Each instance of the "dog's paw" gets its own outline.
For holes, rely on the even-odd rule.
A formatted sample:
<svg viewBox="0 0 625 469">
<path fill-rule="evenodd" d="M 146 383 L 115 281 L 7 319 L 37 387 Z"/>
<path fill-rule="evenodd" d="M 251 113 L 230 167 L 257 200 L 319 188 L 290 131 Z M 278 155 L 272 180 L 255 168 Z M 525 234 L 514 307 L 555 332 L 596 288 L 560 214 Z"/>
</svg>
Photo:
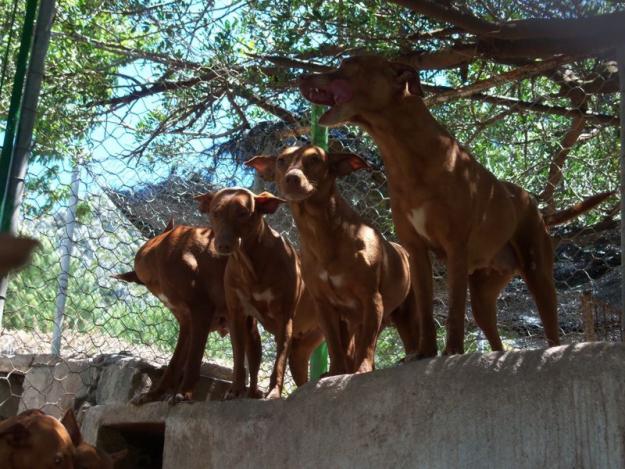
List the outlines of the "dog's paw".
<svg viewBox="0 0 625 469">
<path fill-rule="evenodd" d="M 419 360 L 428 358 L 432 358 L 437 356 L 437 351 L 436 347 L 430 348 L 432 347 L 426 347 L 428 348 L 419 349 L 417 352 L 406 357 L 406 361 Z"/>
<path fill-rule="evenodd" d="M 251 399 L 260 399 L 264 397 L 264 396 L 263 392 L 256 388 L 249 388 L 247 392 L 247 397 Z"/>
<path fill-rule="evenodd" d="M 268 399 L 280 399 L 281 397 L 281 393 L 278 387 L 275 387 L 269 391 L 266 395 L 265 398 Z"/>
<path fill-rule="evenodd" d="M 131 405 L 139 406 L 143 405 L 147 403 L 154 402 L 159 400 L 160 396 L 158 393 L 148 392 L 141 393 L 132 398 L 130 401 Z"/>
<path fill-rule="evenodd" d="M 245 397 L 246 393 L 244 388 L 240 389 L 232 389 L 231 387 L 231 389 L 227 391 L 224 397 L 224 400 L 232 400 L 239 399 Z"/>
<path fill-rule="evenodd" d="M 363 360 L 363 361 L 357 370 L 356 373 L 360 374 L 361 373 L 367 373 L 373 371 L 373 364 L 368 360 Z"/>
<path fill-rule="evenodd" d="M 461 344 L 461 346 L 456 346 L 450 345 L 448 344 L 445 348 L 442 355 L 446 356 L 455 355 L 459 355 L 464 354 L 464 348 Z"/>
<path fill-rule="evenodd" d="M 169 405 L 173 406 L 178 404 L 181 403 L 189 403 L 193 402 L 193 400 L 190 393 L 177 393 L 169 397 L 167 401 Z"/>
</svg>

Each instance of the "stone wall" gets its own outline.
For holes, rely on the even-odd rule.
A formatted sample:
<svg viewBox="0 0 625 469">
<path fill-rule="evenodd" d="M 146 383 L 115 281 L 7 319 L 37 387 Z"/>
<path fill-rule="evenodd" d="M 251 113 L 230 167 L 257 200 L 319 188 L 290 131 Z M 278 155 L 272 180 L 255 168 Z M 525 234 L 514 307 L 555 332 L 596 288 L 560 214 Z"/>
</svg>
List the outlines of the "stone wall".
<svg viewBox="0 0 625 469">
<path fill-rule="evenodd" d="M 0 356 L 0 418 L 6 418 L 23 410 L 33 408 L 41 409 L 52 416 L 60 417 L 69 406 L 78 411 L 96 405 L 125 404 L 137 393 L 147 389 L 152 381 L 160 377 L 162 370 L 131 356 L 120 354 L 108 354 L 85 360 L 68 360 L 48 355 L 28 355 Z M 197 394 L 198 400 L 211 399 L 221 399 L 228 388 L 232 370 L 213 364 L 204 364 Z"/>
</svg>

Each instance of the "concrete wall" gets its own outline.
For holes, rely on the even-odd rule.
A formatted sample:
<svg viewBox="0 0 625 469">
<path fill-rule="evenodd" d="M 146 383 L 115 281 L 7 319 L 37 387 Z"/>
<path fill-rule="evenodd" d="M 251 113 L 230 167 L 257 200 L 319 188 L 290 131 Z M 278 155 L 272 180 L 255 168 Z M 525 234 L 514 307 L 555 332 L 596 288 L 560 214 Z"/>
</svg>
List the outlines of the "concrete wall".
<svg viewBox="0 0 625 469">
<path fill-rule="evenodd" d="M 89 409 L 82 429 L 88 439 L 96 441 L 99 427 L 141 423 L 164 423 L 164 468 L 350 468 L 354 467 L 487 468 L 625 468 L 625 345 L 597 343 L 553 348 L 546 351 L 525 351 L 454 356 L 414 362 L 364 375 L 334 377 L 304 386 L 287 399 L 280 401 L 259 401 L 207 402 L 170 407 L 165 404 L 151 404 L 141 407 L 98 406 Z"/>
</svg>

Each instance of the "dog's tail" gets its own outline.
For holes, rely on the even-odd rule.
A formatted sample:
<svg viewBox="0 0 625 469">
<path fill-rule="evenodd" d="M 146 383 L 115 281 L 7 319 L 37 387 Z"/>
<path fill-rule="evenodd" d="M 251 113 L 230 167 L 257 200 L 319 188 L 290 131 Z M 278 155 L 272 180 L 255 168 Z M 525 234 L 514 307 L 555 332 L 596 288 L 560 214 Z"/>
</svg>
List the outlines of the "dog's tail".
<svg viewBox="0 0 625 469">
<path fill-rule="evenodd" d="M 604 201 L 616 193 L 616 191 L 607 191 L 591 196 L 572 206 L 556 212 L 552 214 L 547 214 L 543 213 L 543 217 L 544 221 L 547 226 L 555 226 L 566 222 L 590 210 Z"/>
<path fill-rule="evenodd" d="M 122 274 L 113 275 L 112 278 L 113 278 L 127 282 L 132 283 L 136 283 L 141 285 L 145 285 L 144 284 L 139 278 L 136 272 L 134 271 L 128 271 L 130 272 L 120 273 Z"/>
</svg>

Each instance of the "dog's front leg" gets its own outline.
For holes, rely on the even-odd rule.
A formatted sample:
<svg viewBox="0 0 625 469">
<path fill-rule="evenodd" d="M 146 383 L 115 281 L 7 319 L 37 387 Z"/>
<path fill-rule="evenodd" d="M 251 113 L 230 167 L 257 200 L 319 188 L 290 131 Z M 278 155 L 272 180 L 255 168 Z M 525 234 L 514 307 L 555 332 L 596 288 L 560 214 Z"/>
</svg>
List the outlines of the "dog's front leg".
<svg viewBox="0 0 625 469">
<path fill-rule="evenodd" d="M 466 306 L 466 301 L 468 281 L 468 269 L 467 252 L 464 246 L 459 246 L 447 252 L 448 290 L 449 311 L 447 322 L 447 340 L 444 355 L 460 354 L 464 353 L 464 317 Z"/>
<path fill-rule="evenodd" d="M 231 340 L 233 352 L 233 380 L 230 391 L 226 394 L 226 399 L 235 399 L 243 396 L 245 389 L 245 343 L 246 341 L 245 318 L 243 310 L 237 302 L 233 306 L 229 305 L 229 324 Z"/>
<path fill-rule="evenodd" d="M 428 250 L 422 243 L 407 245 L 406 247 L 410 255 L 410 260 L 411 280 L 416 302 L 418 319 L 418 328 L 419 340 L 417 358 L 426 358 L 436 356 L 437 351 L 436 334 L 436 328 L 433 316 L 432 270 Z"/>
<path fill-rule="evenodd" d="M 361 373 L 373 371 L 374 367 L 374 358 L 376 345 L 384 314 L 384 307 L 381 292 L 375 292 L 373 296 L 367 299 L 363 304 L 363 321 L 356 346 L 356 359 L 355 368 L 357 373 Z"/>
<path fill-rule="evenodd" d="M 285 370 L 288 357 L 290 350 L 292 335 L 292 329 L 293 319 L 289 318 L 286 322 L 283 329 L 278 332 L 275 338 L 277 350 L 274 366 L 270 380 L 269 389 L 266 397 L 269 399 L 275 399 L 280 398 L 283 387 Z"/>
<path fill-rule="evenodd" d="M 329 376 L 337 375 L 352 372 L 348 369 L 347 362 L 347 350 L 348 344 L 343 344 L 341 337 L 340 313 L 328 302 L 318 301 L 315 297 L 315 305 L 317 309 L 317 315 L 319 322 L 327 343 L 330 360 L 330 368 L 327 374 Z"/>
<path fill-rule="evenodd" d="M 257 322 L 255 318 L 249 316 L 245 318 L 246 335 L 245 333 L 245 354 L 247 358 L 249 378 L 249 388 L 247 393 L 247 397 L 255 399 L 262 398 L 263 396 L 262 392 L 258 390 L 258 377 L 260 366 L 262 359 L 262 352 L 261 341 L 257 326 Z"/>
</svg>

